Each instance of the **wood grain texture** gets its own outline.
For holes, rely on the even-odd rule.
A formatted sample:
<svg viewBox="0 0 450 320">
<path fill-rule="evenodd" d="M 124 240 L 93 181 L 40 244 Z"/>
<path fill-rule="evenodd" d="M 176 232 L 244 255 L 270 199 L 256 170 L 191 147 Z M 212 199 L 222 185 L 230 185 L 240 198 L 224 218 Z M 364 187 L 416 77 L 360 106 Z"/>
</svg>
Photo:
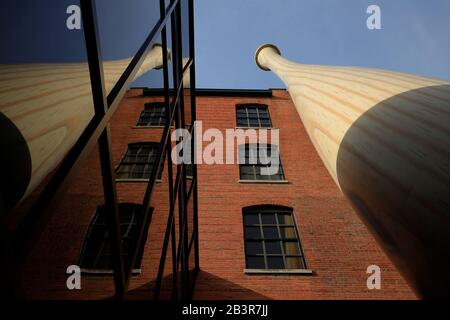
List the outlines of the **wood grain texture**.
<svg viewBox="0 0 450 320">
<path fill-rule="evenodd" d="M 267 47 L 261 51 L 258 60 L 279 76 L 286 85 L 313 143 L 334 180 L 338 184 L 336 169 L 337 151 L 348 129 L 361 115 L 379 103 L 401 93 L 430 86 L 449 85 L 450 82 L 413 76 L 389 71 L 349 67 L 341 67 L 297 64 L 283 58 L 273 49 Z M 430 113 L 424 114 L 416 114 L 407 110 L 400 114 L 394 110 L 388 115 L 377 115 L 373 122 L 375 127 L 366 129 L 376 134 L 376 130 L 390 129 L 401 126 L 399 121 L 411 121 L 420 126 L 426 115 L 426 121 L 430 121 L 445 135 L 449 136 L 450 130 L 447 120 L 450 113 L 449 107 L 436 107 L 432 105 L 432 101 L 441 101 L 448 104 L 450 100 L 450 91 L 436 87 L 423 99 L 403 98 L 410 104 L 428 103 Z M 437 145 L 438 141 L 422 141 L 426 138 L 419 134 L 410 138 L 413 144 L 419 138 L 423 143 L 419 144 L 426 148 Z M 433 153 L 438 162 L 448 161 L 448 153 L 443 160 L 440 153 Z"/>
<path fill-rule="evenodd" d="M 93 116 L 94 112 L 89 71 L 87 63 L 68 63 L 66 64 L 42 64 L 0 65 L 0 112 L 13 122 L 25 139 L 31 156 L 32 168 L 31 179 L 24 195 L 25 198 L 60 162 L 77 140 Z M 132 58 L 114 61 L 103 62 L 105 89 L 108 94 L 130 62 Z M 148 54 L 135 77 L 139 76 L 152 69 L 161 67 L 163 62 L 162 46 L 156 44 Z"/>
<path fill-rule="evenodd" d="M 356 211 L 374 233 L 394 262 L 411 284 L 423 297 L 449 297 L 450 276 L 446 275 L 450 265 L 450 82 L 390 71 L 375 69 L 298 64 L 283 58 L 276 47 L 267 44 L 258 50 L 255 58 L 258 65 L 265 70 L 271 70 L 285 83 L 311 140 L 327 169 L 335 182 L 351 202 Z"/>
</svg>

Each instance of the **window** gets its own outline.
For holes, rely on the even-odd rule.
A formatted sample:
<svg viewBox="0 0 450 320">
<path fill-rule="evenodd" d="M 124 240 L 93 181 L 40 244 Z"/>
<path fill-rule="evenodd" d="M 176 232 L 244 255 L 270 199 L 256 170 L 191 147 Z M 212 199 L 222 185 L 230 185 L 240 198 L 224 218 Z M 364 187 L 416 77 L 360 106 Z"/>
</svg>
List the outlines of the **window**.
<svg viewBox="0 0 450 320">
<path fill-rule="evenodd" d="M 186 176 L 188 179 L 192 179 L 193 177 L 193 164 L 186 164 Z"/>
<path fill-rule="evenodd" d="M 306 269 L 306 265 L 294 220 L 292 210 L 286 208 L 270 206 L 250 208 L 243 209 L 245 246 L 246 266 L 247 269 L 281 270 Z"/>
<path fill-rule="evenodd" d="M 278 150 L 278 146 L 268 144 L 247 144 L 243 145 L 240 145 L 238 150 L 239 154 L 240 176 L 240 180 L 251 180 L 249 181 L 257 180 L 284 181 L 285 177 Z"/>
<path fill-rule="evenodd" d="M 154 143 L 149 142 L 145 143 L 136 143 L 128 145 L 128 149 L 127 152 L 116 171 L 117 179 L 149 179 L 151 175 L 153 168 L 157 163 L 159 156 L 159 143 Z M 162 174 L 162 167 L 158 174 L 158 179 L 160 179 Z"/>
<path fill-rule="evenodd" d="M 251 104 L 247 105 L 237 105 L 236 110 L 236 122 L 238 127 L 264 128 L 268 128 L 272 127 L 272 125 L 268 109 L 268 106 L 264 105 Z"/>
<path fill-rule="evenodd" d="M 157 102 L 155 103 L 146 103 L 136 126 L 141 127 L 164 126 L 166 121 L 165 110 L 165 104 L 162 102 Z"/>
<path fill-rule="evenodd" d="M 113 268 L 113 264 L 110 243 L 109 233 L 105 210 L 105 206 L 99 206 L 89 228 L 83 247 L 79 264 L 80 268 L 87 272 L 111 272 Z M 133 204 L 123 203 L 119 205 L 120 227 L 124 260 L 130 259 L 137 246 L 137 240 L 139 228 L 144 222 L 140 214 L 141 205 Z M 147 231 L 139 247 L 137 258 L 134 265 L 134 269 L 139 269 L 140 267 Z M 148 222 L 145 229 L 148 230 Z"/>
</svg>

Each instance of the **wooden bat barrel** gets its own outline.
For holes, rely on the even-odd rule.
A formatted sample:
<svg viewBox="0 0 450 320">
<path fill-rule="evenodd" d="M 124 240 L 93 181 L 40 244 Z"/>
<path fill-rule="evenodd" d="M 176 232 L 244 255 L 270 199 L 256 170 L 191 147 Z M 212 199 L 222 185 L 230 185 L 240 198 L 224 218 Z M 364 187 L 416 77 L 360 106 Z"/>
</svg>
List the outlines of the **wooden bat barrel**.
<svg viewBox="0 0 450 320">
<path fill-rule="evenodd" d="M 286 85 L 300 117 L 313 144 L 334 181 L 348 199 L 355 210 L 375 236 L 396 266 L 420 296 L 430 298 L 450 297 L 450 94 L 450 82 L 436 79 L 377 69 L 300 64 L 292 62 L 282 57 L 278 48 L 273 45 L 267 44 L 260 47 L 255 54 L 256 63 L 261 69 L 273 71 Z"/>
<path fill-rule="evenodd" d="M 63 64 L 42 64 L 0 65 L 0 162 L 3 172 L 1 173 L 0 190 L 3 203 L 7 210 L 11 208 L 35 189 L 38 184 L 57 166 L 77 140 L 94 115 L 90 77 L 87 63 L 65 63 Z M 107 61 L 103 63 L 105 86 L 106 93 L 109 93 L 130 62 L 130 58 L 125 60 Z M 163 55 L 162 46 L 157 44 L 149 52 L 135 77 L 139 76 L 152 69 L 162 68 L 163 62 Z"/>
</svg>

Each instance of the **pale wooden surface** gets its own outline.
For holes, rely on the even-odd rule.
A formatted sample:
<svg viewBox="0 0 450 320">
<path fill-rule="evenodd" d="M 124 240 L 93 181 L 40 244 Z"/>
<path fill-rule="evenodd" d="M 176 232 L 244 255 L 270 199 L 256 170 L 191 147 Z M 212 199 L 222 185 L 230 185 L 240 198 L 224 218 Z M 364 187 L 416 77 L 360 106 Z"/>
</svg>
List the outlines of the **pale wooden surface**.
<svg viewBox="0 0 450 320">
<path fill-rule="evenodd" d="M 412 90 L 430 86 L 449 85 L 448 81 L 426 78 L 394 72 L 376 69 L 371 69 L 314 65 L 304 65 L 292 62 L 284 58 L 271 48 L 267 47 L 262 50 L 258 57 L 259 62 L 274 72 L 286 85 L 298 112 L 316 149 L 325 165 L 338 186 L 339 182 L 337 178 L 336 167 L 337 154 L 343 138 L 350 126 L 363 114 L 379 103 L 392 97 Z M 425 116 L 444 136 L 449 137 L 450 129 L 445 116 L 450 112 L 448 108 L 435 108 L 430 105 L 431 112 L 427 114 L 394 114 L 386 115 L 380 114 L 373 122 L 374 127 L 366 129 L 376 135 L 376 131 L 398 126 L 399 121 L 416 121 L 419 126 Z M 439 149 L 435 140 L 422 135 L 411 137 L 411 144 L 421 143 L 419 145 L 429 149 Z M 437 88 L 427 97 L 431 100 L 435 100 L 450 103 L 450 91 Z M 448 154 L 444 154 L 430 150 L 430 155 L 435 159 L 436 164 L 448 165 Z M 409 99 L 410 104 L 423 103 L 423 100 Z"/>
<path fill-rule="evenodd" d="M 89 72 L 87 63 L 66 64 L 34 64 L 12 65 L 0 65 L 0 111 L 14 123 L 27 141 L 32 163 L 32 176 L 24 197 L 32 191 L 50 171 L 54 169 L 67 153 L 76 141 L 92 118 L 94 113 Z M 109 93 L 132 59 L 103 62 L 106 93 Z M 162 50 L 161 46 L 154 46 L 148 54 L 135 78 L 154 68 L 161 67 L 163 62 Z"/>
<path fill-rule="evenodd" d="M 364 68 L 298 64 L 283 58 L 276 47 L 265 45 L 256 52 L 256 62 L 264 70 L 271 70 L 285 83 L 301 119 L 315 148 L 333 179 L 349 200 L 355 210 L 372 231 L 392 260 L 419 295 L 431 298 L 449 297 L 450 277 L 448 273 L 450 267 L 450 82 L 390 71 Z"/>
</svg>

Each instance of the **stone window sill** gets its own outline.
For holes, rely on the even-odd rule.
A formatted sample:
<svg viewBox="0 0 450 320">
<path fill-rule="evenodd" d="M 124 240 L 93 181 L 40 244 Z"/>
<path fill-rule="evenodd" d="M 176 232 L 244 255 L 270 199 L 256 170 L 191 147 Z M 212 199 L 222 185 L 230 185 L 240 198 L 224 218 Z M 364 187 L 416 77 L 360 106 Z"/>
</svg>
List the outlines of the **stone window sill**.
<svg viewBox="0 0 450 320">
<path fill-rule="evenodd" d="M 238 182 L 242 184 L 289 184 L 289 181 L 287 180 L 239 180 Z"/>
<path fill-rule="evenodd" d="M 313 275 L 313 271 L 308 269 L 244 269 L 244 273 L 247 274 L 256 274 L 265 275 L 263 274 L 270 275 Z"/>
</svg>

